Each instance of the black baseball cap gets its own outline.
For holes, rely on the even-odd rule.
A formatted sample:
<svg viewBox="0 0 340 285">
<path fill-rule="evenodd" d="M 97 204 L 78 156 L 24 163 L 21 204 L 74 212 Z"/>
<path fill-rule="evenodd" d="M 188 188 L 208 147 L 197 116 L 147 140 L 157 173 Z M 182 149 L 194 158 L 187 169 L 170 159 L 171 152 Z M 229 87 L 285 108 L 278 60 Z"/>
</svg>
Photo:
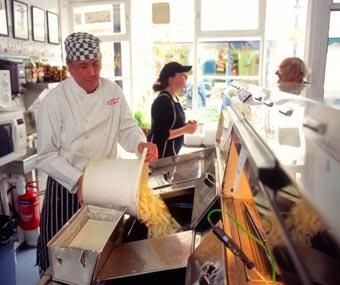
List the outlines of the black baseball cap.
<svg viewBox="0 0 340 285">
<path fill-rule="evenodd" d="M 170 77 L 174 76 L 176 73 L 189 72 L 192 68 L 192 66 L 186 66 L 182 65 L 177 62 L 170 62 L 166 64 L 165 64 L 160 73 L 159 78 L 160 82 L 164 82 L 165 81 Z"/>
</svg>

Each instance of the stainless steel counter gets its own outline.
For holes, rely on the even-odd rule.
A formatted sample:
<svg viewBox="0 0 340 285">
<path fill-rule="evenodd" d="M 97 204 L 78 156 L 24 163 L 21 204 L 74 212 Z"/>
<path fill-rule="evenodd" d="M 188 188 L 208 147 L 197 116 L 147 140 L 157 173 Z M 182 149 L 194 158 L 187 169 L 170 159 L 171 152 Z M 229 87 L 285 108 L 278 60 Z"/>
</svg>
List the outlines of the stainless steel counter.
<svg viewBox="0 0 340 285">
<path fill-rule="evenodd" d="M 37 154 L 36 153 L 36 149 L 34 148 L 27 148 L 27 150 L 26 155 L 19 158 L 1 167 L 0 168 L 0 172 L 3 173 L 13 174 L 24 175 L 30 172 L 35 169 L 35 163 Z"/>
</svg>

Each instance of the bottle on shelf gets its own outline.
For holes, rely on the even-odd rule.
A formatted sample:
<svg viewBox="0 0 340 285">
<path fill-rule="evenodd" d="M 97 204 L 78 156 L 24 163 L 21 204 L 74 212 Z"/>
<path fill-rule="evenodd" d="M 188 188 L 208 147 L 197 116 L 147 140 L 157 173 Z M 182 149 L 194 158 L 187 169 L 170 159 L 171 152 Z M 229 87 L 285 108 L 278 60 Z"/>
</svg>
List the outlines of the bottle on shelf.
<svg viewBox="0 0 340 285">
<path fill-rule="evenodd" d="M 31 60 L 25 64 L 25 72 L 26 82 L 32 83 L 36 83 L 38 78 L 37 69 L 37 67 L 35 63 Z"/>
<path fill-rule="evenodd" d="M 39 62 L 38 61 L 37 66 L 38 82 L 44 82 L 45 71 L 44 68 L 44 64 L 43 62 Z"/>
</svg>

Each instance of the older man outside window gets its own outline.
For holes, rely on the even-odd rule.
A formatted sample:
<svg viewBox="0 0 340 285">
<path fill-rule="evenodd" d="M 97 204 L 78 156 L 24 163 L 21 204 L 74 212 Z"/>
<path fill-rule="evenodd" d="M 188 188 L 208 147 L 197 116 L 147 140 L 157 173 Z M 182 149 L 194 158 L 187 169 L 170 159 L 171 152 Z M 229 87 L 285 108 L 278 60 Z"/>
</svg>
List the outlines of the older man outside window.
<svg viewBox="0 0 340 285">
<path fill-rule="evenodd" d="M 303 90 L 305 89 L 306 85 L 305 77 L 307 76 L 309 72 L 305 63 L 300 58 L 296 57 L 288 57 L 281 62 L 275 74 L 278 76 L 278 86 L 281 91 L 297 95 L 302 95 Z"/>
<path fill-rule="evenodd" d="M 279 66 L 278 69 L 275 74 L 277 75 L 279 79 L 278 82 L 284 81 L 289 82 L 304 83 L 304 79 L 308 74 L 308 70 L 305 63 L 300 58 L 296 57 L 290 57 L 285 59 L 284 59 Z"/>
</svg>

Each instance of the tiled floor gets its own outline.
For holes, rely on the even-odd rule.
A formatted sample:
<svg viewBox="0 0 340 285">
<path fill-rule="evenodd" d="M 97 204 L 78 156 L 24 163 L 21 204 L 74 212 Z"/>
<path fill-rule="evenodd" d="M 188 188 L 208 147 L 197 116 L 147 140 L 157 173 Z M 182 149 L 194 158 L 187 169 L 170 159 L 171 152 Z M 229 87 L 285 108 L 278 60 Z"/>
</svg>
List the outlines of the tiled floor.
<svg viewBox="0 0 340 285">
<path fill-rule="evenodd" d="M 16 250 L 16 259 L 17 263 L 16 268 L 16 285 L 36 285 L 39 280 L 38 266 L 34 266 L 36 261 L 36 249 L 35 247 L 31 247 L 23 244 Z"/>
</svg>

